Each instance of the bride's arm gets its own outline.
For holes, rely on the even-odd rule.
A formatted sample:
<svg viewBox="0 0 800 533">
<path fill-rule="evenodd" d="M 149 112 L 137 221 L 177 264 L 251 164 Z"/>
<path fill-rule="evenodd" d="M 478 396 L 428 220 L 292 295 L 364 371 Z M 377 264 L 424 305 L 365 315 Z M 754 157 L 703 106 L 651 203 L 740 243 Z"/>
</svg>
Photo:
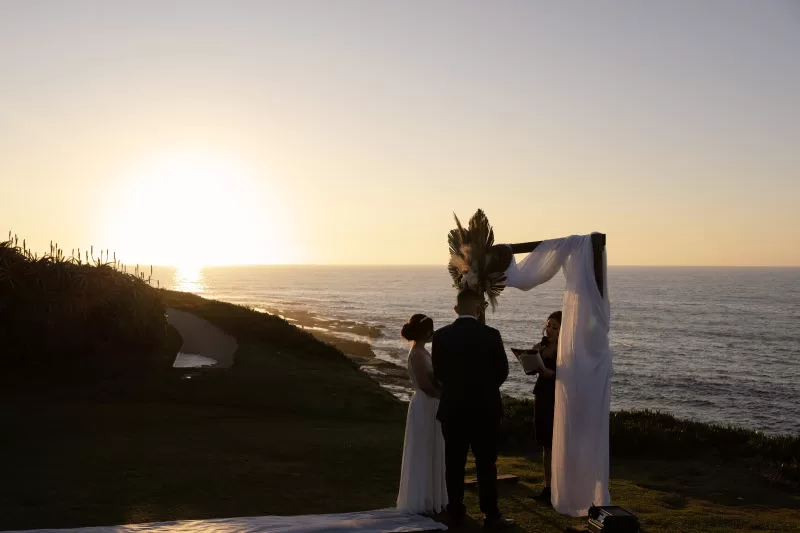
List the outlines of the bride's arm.
<svg viewBox="0 0 800 533">
<path fill-rule="evenodd" d="M 411 369 L 421 390 L 427 395 L 435 398 L 439 398 L 441 393 L 434 384 L 432 380 L 432 376 L 423 359 L 424 355 L 417 352 L 411 353 Z"/>
</svg>

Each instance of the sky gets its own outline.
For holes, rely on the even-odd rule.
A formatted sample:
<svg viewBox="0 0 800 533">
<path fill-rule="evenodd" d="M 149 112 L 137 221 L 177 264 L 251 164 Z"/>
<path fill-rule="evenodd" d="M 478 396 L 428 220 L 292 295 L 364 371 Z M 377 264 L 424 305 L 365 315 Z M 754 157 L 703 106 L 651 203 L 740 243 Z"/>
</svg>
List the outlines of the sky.
<svg viewBox="0 0 800 533">
<path fill-rule="evenodd" d="M 465 222 L 477 208 L 485 209 L 500 244 L 598 232 L 606 233 L 609 265 L 800 266 L 800 2 L 763 0 L 534 2 L 285 0 L 281 1 L 1 0 L 0 13 L 0 236 L 11 230 L 40 252 L 54 239 L 65 249 L 109 248 L 127 263 L 186 266 L 237 264 L 447 264 L 447 237 L 455 213 Z"/>
</svg>

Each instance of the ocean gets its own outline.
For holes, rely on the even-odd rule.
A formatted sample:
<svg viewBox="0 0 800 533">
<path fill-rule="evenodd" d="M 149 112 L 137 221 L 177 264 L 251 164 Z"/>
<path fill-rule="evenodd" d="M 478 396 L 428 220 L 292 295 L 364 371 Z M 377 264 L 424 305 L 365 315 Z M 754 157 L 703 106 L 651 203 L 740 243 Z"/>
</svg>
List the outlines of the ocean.
<svg viewBox="0 0 800 533">
<path fill-rule="evenodd" d="M 708 268 L 608 267 L 608 279 L 612 313 L 610 340 L 615 359 L 611 409 L 655 409 L 693 420 L 736 425 L 768 433 L 800 435 L 800 268 Z M 453 321 L 455 290 L 445 267 L 252 266 L 187 269 L 155 268 L 154 275 L 161 286 L 264 310 L 310 313 L 318 318 L 317 327 L 329 318 L 373 327 L 333 333 L 369 343 L 377 356 L 404 366 L 408 347 L 398 333 L 410 315 L 419 312 L 432 316 L 437 327 Z M 506 347 L 528 347 L 539 340 L 547 315 L 560 308 L 565 280 L 560 273 L 551 281 L 528 292 L 507 288 L 500 297 L 496 312 L 489 311 L 486 323 L 500 330 Z M 511 374 L 502 390 L 512 396 L 529 397 L 535 380 L 523 374 L 509 351 Z"/>
</svg>

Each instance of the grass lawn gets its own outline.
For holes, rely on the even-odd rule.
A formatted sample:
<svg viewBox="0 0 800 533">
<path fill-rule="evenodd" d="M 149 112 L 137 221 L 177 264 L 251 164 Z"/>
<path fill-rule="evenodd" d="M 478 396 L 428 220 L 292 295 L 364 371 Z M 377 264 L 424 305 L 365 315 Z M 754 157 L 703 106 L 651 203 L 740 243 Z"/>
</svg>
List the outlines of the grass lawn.
<svg viewBox="0 0 800 533">
<path fill-rule="evenodd" d="M 0 465 L 0 530 L 105 525 L 152 521 L 274 514 L 283 515 L 367 510 L 393 506 L 399 477 L 405 408 L 334 349 L 280 320 L 230 305 L 178 293 L 167 293 L 170 305 L 204 316 L 240 339 L 233 369 L 200 373 L 191 379 L 165 368 L 162 375 L 137 378 L 116 378 L 93 384 L 61 383 L 57 386 L 5 376 L 0 411 Z M 645 531 L 800 531 L 800 497 L 784 485 L 769 481 L 747 462 L 724 463 L 711 460 L 616 457 L 613 462 L 611 491 L 615 504 L 626 506 L 640 515 Z M 541 487 L 542 474 L 539 457 L 508 455 L 500 458 L 499 472 L 520 475 L 520 484 L 501 487 L 501 510 L 518 521 L 520 531 L 559 531 L 585 521 L 563 517 L 530 499 Z M 469 492 L 468 504 L 477 519 L 477 497 Z"/>
<path fill-rule="evenodd" d="M 777 532 L 800 531 L 800 496 L 772 486 L 755 474 L 738 469 L 733 465 L 721 466 L 695 461 L 667 461 L 624 458 L 613 460 L 610 488 L 614 504 L 626 507 L 638 515 L 644 532 L 693 532 L 772 531 Z M 501 510 L 519 523 L 519 530 L 529 532 L 559 532 L 570 526 L 584 526 L 587 521 L 563 516 L 530 499 L 540 492 L 543 481 L 543 472 L 539 462 L 530 457 L 507 456 L 500 459 L 498 467 L 500 473 L 512 473 L 520 476 L 520 484 L 501 487 Z M 472 509 L 477 509 L 477 494 L 470 494 L 469 504 Z M 476 525 L 479 515 L 475 513 Z"/>
<path fill-rule="evenodd" d="M 0 527 L 6 529 L 103 525 L 165 520 L 354 510 L 383 507 L 390 503 L 395 489 L 388 480 L 395 479 L 402 441 L 402 429 L 388 423 L 278 418 L 241 408 L 148 404 L 70 404 L 44 406 L 24 412 L 24 417 L 35 416 L 35 428 L 19 418 L 4 416 L 3 427 L 14 429 L 13 446 L 3 443 L 3 457 L 15 459 L 4 466 L 0 503 Z"/>
</svg>

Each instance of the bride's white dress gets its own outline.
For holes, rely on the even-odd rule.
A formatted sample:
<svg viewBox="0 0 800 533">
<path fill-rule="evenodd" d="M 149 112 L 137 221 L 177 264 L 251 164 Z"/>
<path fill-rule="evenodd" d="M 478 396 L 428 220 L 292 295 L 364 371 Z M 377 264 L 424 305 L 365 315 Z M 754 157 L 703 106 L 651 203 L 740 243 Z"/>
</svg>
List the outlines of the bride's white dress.
<svg viewBox="0 0 800 533">
<path fill-rule="evenodd" d="M 416 513 L 437 513 L 443 511 L 448 502 L 445 478 L 445 451 L 440 422 L 436 418 L 439 400 L 428 395 L 420 389 L 415 370 L 426 373 L 432 372 L 432 363 L 430 354 L 422 349 L 414 353 L 409 353 L 408 370 L 415 392 L 409 404 L 406 425 L 400 485 L 397 501 L 397 508 Z"/>
</svg>

